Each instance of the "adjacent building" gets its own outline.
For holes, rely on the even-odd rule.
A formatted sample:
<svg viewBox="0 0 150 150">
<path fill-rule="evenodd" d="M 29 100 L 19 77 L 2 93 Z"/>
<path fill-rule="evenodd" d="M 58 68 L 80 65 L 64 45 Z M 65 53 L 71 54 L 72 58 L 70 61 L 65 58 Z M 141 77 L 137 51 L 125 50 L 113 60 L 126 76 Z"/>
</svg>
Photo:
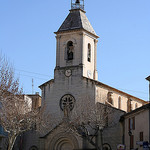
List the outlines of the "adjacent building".
<svg viewBox="0 0 150 150">
<path fill-rule="evenodd" d="M 143 150 L 143 142 L 148 143 L 150 142 L 150 104 L 147 104 L 122 116 L 121 118 L 124 128 L 124 143 L 126 146 L 126 150 L 133 149 Z"/>
<path fill-rule="evenodd" d="M 27 96 L 31 98 L 32 100 L 32 109 L 36 109 L 41 107 L 41 97 L 37 91 L 35 94 L 28 94 Z"/>
</svg>

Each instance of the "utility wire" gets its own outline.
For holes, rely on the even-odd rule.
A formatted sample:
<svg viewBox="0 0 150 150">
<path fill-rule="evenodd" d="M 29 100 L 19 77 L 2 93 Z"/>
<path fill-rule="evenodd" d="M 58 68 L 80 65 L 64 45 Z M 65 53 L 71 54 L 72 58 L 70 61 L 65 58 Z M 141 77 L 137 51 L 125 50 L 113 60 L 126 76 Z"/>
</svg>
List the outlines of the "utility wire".
<svg viewBox="0 0 150 150">
<path fill-rule="evenodd" d="M 29 74 L 34 74 L 47 77 L 51 77 L 53 76 L 49 75 L 33 72 L 19 69 L 14 69 L 22 72 L 31 73 Z M 121 90 L 128 91 L 132 92 L 139 93 L 147 95 L 148 93 L 141 91 L 133 91 L 135 90 L 126 89 L 118 88 Z M 37 77 L 28 75 L 20 74 L 18 75 L 25 76 L 35 78 L 42 80 L 48 80 L 46 79 Z"/>
<path fill-rule="evenodd" d="M 37 75 L 50 77 L 50 75 L 41 74 L 41 73 L 32 72 L 24 70 L 18 69 L 14 69 L 22 72 L 24 72 L 32 74 L 36 74 Z"/>
<path fill-rule="evenodd" d="M 42 80 L 49 80 L 47 79 L 41 78 L 33 76 L 27 75 L 19 74 L 17 75 L 24 76 L 31 77 L 32 78 L 36 78 Z"/>
</svg>

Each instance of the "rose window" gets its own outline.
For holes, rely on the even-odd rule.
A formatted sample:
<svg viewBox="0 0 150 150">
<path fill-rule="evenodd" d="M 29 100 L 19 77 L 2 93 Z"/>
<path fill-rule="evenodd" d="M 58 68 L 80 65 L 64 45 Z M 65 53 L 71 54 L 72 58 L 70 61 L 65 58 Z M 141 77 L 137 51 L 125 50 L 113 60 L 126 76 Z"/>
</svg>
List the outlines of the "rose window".
<svg viewBox="0 0 150 150">
<path fill-rule="evenodd" d="M 66 108 L 70 110 L 71 111 L 74 107 L 75 102 L 75 98 L 71 95 L 67 94 L 68 95 L 65 95 L 61 98 L 60 103 L 60 107 L 63 112 L 65 110 L 63 109 L 67 109 Z"/>
</svg>

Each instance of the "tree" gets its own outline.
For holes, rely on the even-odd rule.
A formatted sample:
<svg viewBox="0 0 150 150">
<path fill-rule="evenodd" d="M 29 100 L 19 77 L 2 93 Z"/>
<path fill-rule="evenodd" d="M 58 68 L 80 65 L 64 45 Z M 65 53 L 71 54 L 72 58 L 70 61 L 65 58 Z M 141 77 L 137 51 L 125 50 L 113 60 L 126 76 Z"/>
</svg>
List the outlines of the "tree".
<svg viewBox="0 0 150 150">
<path fill-rule="evenodd" d="M 120 115 L 121 114 L 116 115 L 112 114 L 114 113 L 114 108 L 108 105 L 96 102 L 95 104 L 94 100 L 89 100 L 91 99 L 87 97 L 82 99 L 85 99 L 79 101 L 78 102 L 73 110 L 74 111 L 68 111 L 69 115 L 68 116 L 70 117 L 66 118 L 65 119 L 65 126 L 68 126 L 67 130 L 71 131 L 71 132 L 75 133 L 79 136 L 85 139 L 91 144 L 98 150 L 102 150 L 103 148 L 103 130 L 109 127 L 113 126 L 119 121 Z M 65 105 L 64 107 L 64 112 L 65 110 Z"/>
<path fill-rule="evenodd" d="M 43 128 L 42 127 L 43 125 L 45 129 L 45 125 L 49 122 L 45 119 L 50 117 L 45 116 L 44 111 L 43 112 L 44 107 L 41 109 L 31 109 L 31 104 L 23 98 L 23 91 L 19 86 L 19 79 L 15 78 L 14 71 L 13 67 L 8 63 L 7 59 L 2 56 L 0 56 L 0 123 L 4 129 L 8 134 L 8 143 L 7 148 L 8 150 L 12 150 L 13 147 L 16 139 L 22 132 L 30 130 L 36 127 L 39 131 Z"/>
</svg>

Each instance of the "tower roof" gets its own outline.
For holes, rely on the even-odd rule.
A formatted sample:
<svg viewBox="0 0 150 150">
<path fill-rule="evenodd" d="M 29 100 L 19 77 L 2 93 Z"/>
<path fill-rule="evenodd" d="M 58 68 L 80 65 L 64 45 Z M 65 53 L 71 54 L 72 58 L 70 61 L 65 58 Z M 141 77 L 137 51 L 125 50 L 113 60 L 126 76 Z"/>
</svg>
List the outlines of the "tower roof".
<svg viewBox="0 0 150 150">
<path fill-rule="evenodd" d="M 93 28 L 85 14 L 85 13 L 86 12 L 81 9 L 72 9 L 67 17 L 63 23 L 60 27 L 58 31 L 57 32 L 69 31 L 72 30 L 79 29 L 83 29 L 97 36 L 96 33 Z"/>
</svg>

